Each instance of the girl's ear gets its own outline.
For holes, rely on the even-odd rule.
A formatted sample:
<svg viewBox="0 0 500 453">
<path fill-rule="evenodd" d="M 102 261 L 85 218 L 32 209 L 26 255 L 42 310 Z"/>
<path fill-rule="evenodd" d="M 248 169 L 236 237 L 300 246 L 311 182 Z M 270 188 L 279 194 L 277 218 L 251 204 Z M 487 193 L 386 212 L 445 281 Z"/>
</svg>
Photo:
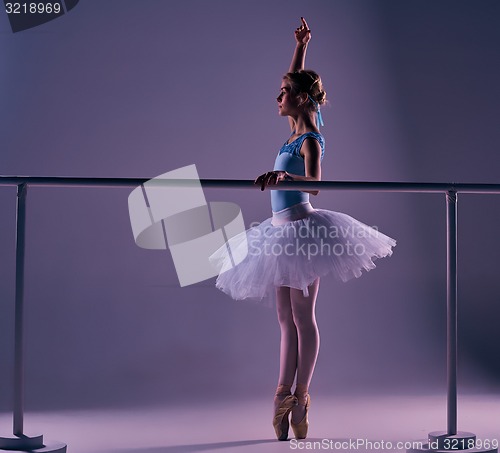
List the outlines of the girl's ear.
<svg viewBox="0 0 500 453">
<path fill-rule="evenodd" d="M 307 102 L 308 101 L 308 97 L 307 93 L 303 93 L 303 92 L 298 94 L 299 104 L 300 106 L 304 106 Z"/>
</svg>

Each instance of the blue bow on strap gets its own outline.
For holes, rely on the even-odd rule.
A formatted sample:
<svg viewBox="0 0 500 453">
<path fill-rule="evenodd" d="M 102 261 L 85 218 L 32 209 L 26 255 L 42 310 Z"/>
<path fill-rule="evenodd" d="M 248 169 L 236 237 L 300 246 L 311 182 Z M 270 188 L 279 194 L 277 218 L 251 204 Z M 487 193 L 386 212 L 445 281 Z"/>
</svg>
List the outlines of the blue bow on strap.
<svg viewBox="0 0 500 453">
<path fill-rule="evenodd" d="M 319 104 L 309 95 L 308 96 L 308 97 L 316 108 L 317 116 L 317 121 L 318 129 L 320 126 L 324 126 L 324 122 L 323 121 L 321 112 Z"/>
</svg>

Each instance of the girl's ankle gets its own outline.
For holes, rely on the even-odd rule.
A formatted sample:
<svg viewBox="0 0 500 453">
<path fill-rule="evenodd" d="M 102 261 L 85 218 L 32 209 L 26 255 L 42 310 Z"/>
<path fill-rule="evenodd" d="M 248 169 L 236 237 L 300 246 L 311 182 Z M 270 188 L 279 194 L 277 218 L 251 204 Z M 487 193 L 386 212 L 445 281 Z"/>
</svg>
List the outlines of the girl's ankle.
<svg viewBox="0 0 500 453">
<path fill-rule="evenodd" d="M 299 405 L 304 406 L 305 406 L 307 402 L 308 390 L 308 386 L 303 384 L 297 384 L 296 387 L 294 394 L 297 398 L 298 402 Z"/>
<path fill-rule="evenodd" d="M 280 398 L 287 397 L 285 396 L 291 395 L 291 385 L 281 384 L 279 384 L 276 390 L 275 397 Z"/>
</svg>

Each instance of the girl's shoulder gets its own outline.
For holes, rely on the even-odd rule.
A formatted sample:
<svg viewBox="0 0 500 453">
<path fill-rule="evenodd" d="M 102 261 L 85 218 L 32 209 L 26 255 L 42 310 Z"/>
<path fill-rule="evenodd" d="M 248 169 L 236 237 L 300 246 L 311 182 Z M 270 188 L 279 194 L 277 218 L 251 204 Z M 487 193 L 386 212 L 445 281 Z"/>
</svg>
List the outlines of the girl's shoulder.
<svg viewBox="0 0 500 453">
<path fill-rule="evenodd" d="M 311 137 L 319 141 L 321 143 L 320 144 L 324 145 L 325 141 L 324 136 L 319 132 L 314 131 L 310 131 L 303 134 L 302 135 L 300 138 L 302 138 L 302 140 L 304 140 L 309 137 Z"/>
<path fill-rule="evenodd" d="M 318 132 L 312 131 L 302 134 L 298 139 L 299 143 L 298 144 L 298 149 L 299 153 L 303 143 L 307 138 L 311 138 L 316 140 L 319 144 L 321 149 L 321 158 L 322 160 L 324 155 L 325 149 L 325 140 L 322 134 Z"/>
<path fill-rule="evenodd" d="M 284 144 L 280 151 L 280 155 L 283 152 L 287 152 L 298 157 L 303 158 L 303 157 L 300 151 L 302 146 L 304 142 L 307 138 L 312 138 L 318 141 L 320 145 L 321 149 L 321 160 L 324 155 L 325 145 L 325 141 L 323 136 L 318 132 L 310 131 L 300 135 L 292 141 L 287 140 Z M 291 137 L 295 136 L 295 131 L 292 131 Z"/>
</svg>

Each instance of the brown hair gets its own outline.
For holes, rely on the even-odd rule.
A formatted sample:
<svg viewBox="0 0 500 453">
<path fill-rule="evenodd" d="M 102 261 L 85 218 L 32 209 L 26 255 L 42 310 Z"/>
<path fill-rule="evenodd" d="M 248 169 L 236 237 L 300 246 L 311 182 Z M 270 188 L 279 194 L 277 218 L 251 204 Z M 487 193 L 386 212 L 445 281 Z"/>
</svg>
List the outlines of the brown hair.
<svg viewBox="0 0 500 453">
<path fill-rule="evenodd" d="M 306 93 L 316 102 L 320 105 L 326 104 L 326 93 L 323 87 L 320 76 L 314 71 L 310 70 L 298 70 L 298 71 L 286 73 L 282 78 L 289 80 L 291 84 L 293 92 L 297 94 L 302 92 Z"/>
</svg>

